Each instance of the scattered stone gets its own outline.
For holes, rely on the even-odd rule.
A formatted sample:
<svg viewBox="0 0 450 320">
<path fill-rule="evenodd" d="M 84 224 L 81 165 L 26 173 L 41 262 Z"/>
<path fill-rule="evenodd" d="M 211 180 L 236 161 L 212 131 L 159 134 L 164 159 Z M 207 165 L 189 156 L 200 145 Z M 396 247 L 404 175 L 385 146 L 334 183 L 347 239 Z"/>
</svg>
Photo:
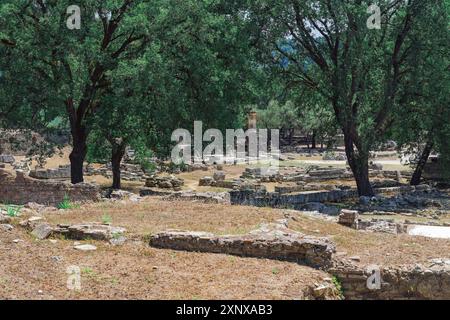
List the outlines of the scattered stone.
<svg viewBox="0 0 450 320">
<path fill-rule="evenodd" d="M 6 215 L 4 215 L 0 213 L 0 224 L 7 224 L 11 222 L 11 217 L 10 217 Z"/>
<path fill-rule="evenodd" d="M 204 176 L 206 177 L 202 177 L 199 181 L 199 186 L 211 186 L 213 184 L 214 180 L 213 178 L 209 176 Z"/>
<path fill-rule="evenodd" d="M 142 198 L 134 193 L 123 190 L 112 190 L 108 193 L 110 194 L 106 194 L 106 198 L 109 198 L 113 200 L 128 200 L 132 202 L 137 202 L 141 200 Z"/>
<path fill-rule="evenodd" d="M 10 231 L 14 229 L 14 227 L 12 225 L 8 224 L 0 224 L 0 228 L 5 231 Z"/>
<path fill-rule="evenodd" d="M 162 176 L 164 177 L 153 175 L 146 180 L 146 182 L 145 186 L 147 187 L 154 188 L 169 189 L 180 190 L 181 188 L 184 184 L 184 180 L 173 176 Z"/>
<path fill-rule="evenodd" d="M 1 155 L 0 156 L 0 163 L 14 164 L 13 163 L 15 162 L 15 158 L 11 155 L 7 154 L 3 154 Z"/>
<path fill-rule="evenodd" d="M 59 262 L 63 261 L 63 257 L 59 256 L 53 256 L 52 255 L 51 260 L 55 262 Z"/>
<path fill-rule="evenodd" d="M 41 224 L 44 220 L 44 218 L 40 216 L 33 216 L 25 220 L 20 222 L 19 225 L 24 228 L 30 231 L 32 231 L 37 225 Z"/>
<path fill-rule="evenodd" d="M 345 226 L 352 227 L 356 227 L 358 222 L 359 216 L 358 211 L 343 209 L 342 208 L 340 216 L 339 214 L 339 218 L 338 223 Z"/>
<path fill-rule="evenodd" d="M 77 225 L 67 226 L 59 225 L 53 232 L 61 234 L 70 239 L 79 240 L 99 240 L 108 241 L 111 239 L 120 237 L 124 233 L 126 232 L 126 229 L 119 227 L 114 227 L 109 225 L 101 224 L 81 224 Z"/>
<path fill-rule="evenodd" d="M 339 293 L 337 289 L 333 284 L 327 283 L 325 284 L 319 285 L 315 288 L 313 290 L 313 295 L 315 299 L 320 300 L 324 300 L 335 299 L 339 297 Z"/>
<path fill-rule="evenodd" d="M 82 251 L 94 251 L 98 248 L 96 246 L 88 244 L 81 244 L 83 245 L 78 245 L 74 246 L 74 249 Z"/>
<path fill-rule="evenodd" d="M 115 246 L 119 246 L 123 245 L 126 241 L 126 238 L 122 236 L 118 237 L 115 237 L 109 240 L 109 243 Z"/>
<path fill-rule="evenodd" d="M 349 259 L 356 262 L 360 262 L 361 260 L 362 259 L 358 256 L 351 256 L 353 257 L 349 257 Z"/>
<path fill-rule="evenodd" d="M 369 169 L 381 171 L 383 170 L 383 166 L 380 164 L 375 163 L 372 161 L 370 161 L 369 165 Z"/>
<path fill-rule="evenodd" d="M 19 239 L 15 239 L 14 238 L 13 243 L 16 243 L 23 242 L 23 240 Z"/>
<path fill-rule="evenodd" d="M 53 230 L 53 229 L 50 225 L 46 223 L 43 223 L 36 226 L 31 233 L 34 237 L 40 240 L 43 240 L 47 238 L 52 234 Z"/>
<path fill-rule="evenodd" d="M 225 172 L 221 171 L 216 171 L 213 176 L 213 179 L 216 181 L 224 181 L 225 179 Z"/>
<path fill-rule="evenodd" d="M 347 160 L 346 155 L 343 153 L 325 152 L 325 153 L 322 158 L 322 160 L 327 161 L 343 161 Z"/>
</svg>

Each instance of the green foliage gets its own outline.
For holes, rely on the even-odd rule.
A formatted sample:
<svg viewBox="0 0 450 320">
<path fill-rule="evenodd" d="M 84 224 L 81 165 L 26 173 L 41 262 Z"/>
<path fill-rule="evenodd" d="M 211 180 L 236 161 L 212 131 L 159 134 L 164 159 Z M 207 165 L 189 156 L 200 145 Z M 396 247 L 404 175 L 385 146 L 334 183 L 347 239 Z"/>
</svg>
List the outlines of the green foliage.
<svg viewBox="0 0 450 320">
<path fill-rule="evenodd" d="M 68 210 L 73 209 L 78 207 L 78 206 L 72 203 L 69 196 L 66 193 L 63 199 L 63 201 L 58 204 L 57 203 L 57 208 L 63 210 Z"/>
<path fill-rule="evenodd" d="M 15 217 L 19 216 L 21 209 L 22 211 L 23 206 L 19 206 L 7 204 L 6 205 L 4 209 L 6 213 L 7 216 L 11 217 Z"/>
<path fill-rule="evenodd" d="M 106 214 L 105 213 L 102 217 L 102 223 L 105 224 L 111 224 L 112 222 L 112 217 L 110 215 Z"/>
<path fill-rule="evenodd" d="M 335 287 L 339 293 L 340 297 L 340 298 L 344 298 L 344 293 L 342 285 L 340 280 L 335 276 L 332 277 L 332 282 Z"/>
</svg>

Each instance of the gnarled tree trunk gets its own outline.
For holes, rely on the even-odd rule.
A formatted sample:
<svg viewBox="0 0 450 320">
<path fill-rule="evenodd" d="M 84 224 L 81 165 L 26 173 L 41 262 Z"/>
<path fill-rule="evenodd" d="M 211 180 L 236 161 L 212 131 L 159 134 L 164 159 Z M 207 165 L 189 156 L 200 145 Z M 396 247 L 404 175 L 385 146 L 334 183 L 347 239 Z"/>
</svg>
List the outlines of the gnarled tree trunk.
<svg viewBox="0 0 450 320">
<path fill-rule="evenodd" d="M 374 196 L 374 192 L 369 179 L 369 168 L 368 164 L 369 152 L 366 150 L 360 150 L 364 148 L 358 149 L 358 152 L 355 152 L 355 141 L 351 134 L 344 132 L 345 145 L 345 149 L 348 162 L 354 176 L 357 186 L 359 196 Z"/>
<path fill-rule="evenodd" d="M 71 181 L 73 185 L 79 183 L 84 182 L 83 173 L 83 165 L 87 152 L 87 146 L 86 142 L 87 138 L 86 129 L 83 125 L 78 127 L 76 126 L 71 129 L 73 144 L 73 148 L 71 153 L 69 157 L 71 165 Z"/>
<path fill-rule="evenodd" d="M 120 168 L 121 162 L 125 153 L 126 146 L 123 142 L 119 141 L 115 140 L 117 141 L 112 142 L 112 154 L 111 161 L 112 165 L 113 181 L 112 188 L 118 190 L 116 189 L 121 189 L 121 170 Z"/>
<path fill-rule="evenodd" d="M 430 139 L 429 139 L 426 144 L 424 150 L 423 150 L 414 172 L 412 176 L 410 183 L 411 186 L 419 185 L 422 177 L 423 170 L 427 162 L 433 148 L 434 142 Z"/>
<path fill-rule="evenodd" d="M 311 140 L 311 149 L 316 149 L 316 132 L 317 131 L 313 130 Z"/>
</svg>

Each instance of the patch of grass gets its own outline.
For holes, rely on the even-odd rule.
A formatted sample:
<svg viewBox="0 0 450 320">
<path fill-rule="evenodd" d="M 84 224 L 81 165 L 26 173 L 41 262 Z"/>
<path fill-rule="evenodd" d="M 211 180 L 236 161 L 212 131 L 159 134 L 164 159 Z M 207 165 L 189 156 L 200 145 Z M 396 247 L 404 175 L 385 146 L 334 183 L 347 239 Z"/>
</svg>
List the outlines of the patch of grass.
<svg viewBox="0 0 450 320">
<path fill-rule="evenodd" d="M 102 217 L 102 223 L 105 224 L 111 224 L 112 222 L 112 217 L 110 215 L 106 214 L 105 213 Z"/>
<path fill-rule="evenodd" d="M 5 212 L 6 210 L 6 215 L 10 217 L 17 217 L 20 213 L 23 207 L 21 206 L 10 205 L 6 205 Z"/>
<path fill-rule="evenodd" d="M 66 193 L 65 195 L 62 202 L 60 202 L 57 206 L 58 209 L 67 210 L 79 208 L 79 205 L 76 205 L 71 202 L 69 197 Z"/>
<path fill-rule="evenodd" d="M 119 232 L 116 232 L 112 233 L 112 238 L 116 240 L 120 238 L 122 235 L 123 234 Z"/>
<path fill-rule="evenodd" d="M 84 267 L 81 269 L 81 273 L 87 275 L 94 275 L 95 273 L 93 269 L 89 267 Z"/>
<path fill-rule="evenodd" d="M 272 274 L 277 275 L 280 273 L 279 269 L 277 268 L 273 268 L 272 270 Z"/>
</svg>

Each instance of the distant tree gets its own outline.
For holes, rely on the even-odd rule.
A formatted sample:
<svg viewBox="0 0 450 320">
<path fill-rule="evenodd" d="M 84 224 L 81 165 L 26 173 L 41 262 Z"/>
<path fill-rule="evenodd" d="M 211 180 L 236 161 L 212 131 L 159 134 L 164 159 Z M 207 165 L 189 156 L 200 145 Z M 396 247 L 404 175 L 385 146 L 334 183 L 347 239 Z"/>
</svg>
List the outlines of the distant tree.
<svg viewBox="0 0 450 320">
<path fill-rule="evenodd" d="M 281 72 L 301 90 L 306 87 L 322 95 L 328 102 L 344 135 L 346 153 L 349 165 L 354 175 L 359 195 L 372 196 L 374 192 L 369 180 L 368 167 L 369 152 L 376 142 L 384 137 L 387 129 L 391 126 L 393 113 L 398 97 L 399 88 L 410 70 L 406 60 L 412 52 L 410 35 L 418 26 L 418 20 L 433 13 L 429 10 L 440 0 L 424 1 L 420 0 L 376 1 L 380 7 L 383 19 L 379 30 L 368 28 L 367 22 L 370 15 L 367 10 L 375 1 L 327 0 L 323 1 L 286 0 L 277 2 L 261 0 L 254 2 L 250 11 L 254 13 L 255 22 L 263 25 L 265 29 L 262 38 L 268 58 L 274 59 L 274 51 L 278 52 L 278 60 L 287 59 L 289 63 Z M 287 50 L 282 46 L 287 43 L 295 50 Z M 272 44 L 271 52 L 267 52 L 266 43 Z"/>
<path fill-rule="evenodd" d="M 440 153 L 440 162 L 445 174 L 450 177 L 450 121 L 450 69 L 450 46 L 449 17 L 450 11 L 445 9 L 444 3 L 442 2 L 429 9 L 435 13 L 427 16 L 419 21 L 420 27 L 411 34 L 412 42 L 411 47 L 412 53 L 408 59 L 412 72 L 407 75 L 405 83 L 400 90 L 400 97 L 398 108 L 394 114 L 395 121 L 392 130 L 392 136 L 399 144 L 399 149 L 406 149 L 410 153 L 417 154 L 417 161 L 413 162 L 414 172 L 411 181 L 412 186 L 420 183 L 423 170 L 432 151 L 434 150 Z"/>
<path fill-rule="evenodd" d="M 99 102 L 110 86 L 111 73 L 117 70 L 125 71 L 128 64 L 140 58 L 154 41 L 157 34 L 162 31 L 157 24 L 158 16 L 163 13 L 163 8 L 159 6 L 159 1 L 112 0 L 108 1 L 92 0 L 76 1 L 81 10 L 82 25 L 80 29 L 71 30 L 65 25 L 68 18 L 67 9 L 74 2 L 69 0 L 47 1 L 4 0 L 2 4 L 0 15 L 2 37 L 15 44 L 12 53 L 14 57 L 27 56 L 25 77 L 39 74 L 39 77 L 31 77 L 33 90 L 28 90 L 27 94 L 34 94 L 39 97 L 45 92 L 53 99 L 47 102 L 59 107 L 61 114 L 65 113 L 69 121 L 73 148 L 70 155 L 72 183 L 83 182 L 83 164 L 87 151 L 87 140 L 90 130 L 88 123 L 101 106 Z"/>
</svg>

